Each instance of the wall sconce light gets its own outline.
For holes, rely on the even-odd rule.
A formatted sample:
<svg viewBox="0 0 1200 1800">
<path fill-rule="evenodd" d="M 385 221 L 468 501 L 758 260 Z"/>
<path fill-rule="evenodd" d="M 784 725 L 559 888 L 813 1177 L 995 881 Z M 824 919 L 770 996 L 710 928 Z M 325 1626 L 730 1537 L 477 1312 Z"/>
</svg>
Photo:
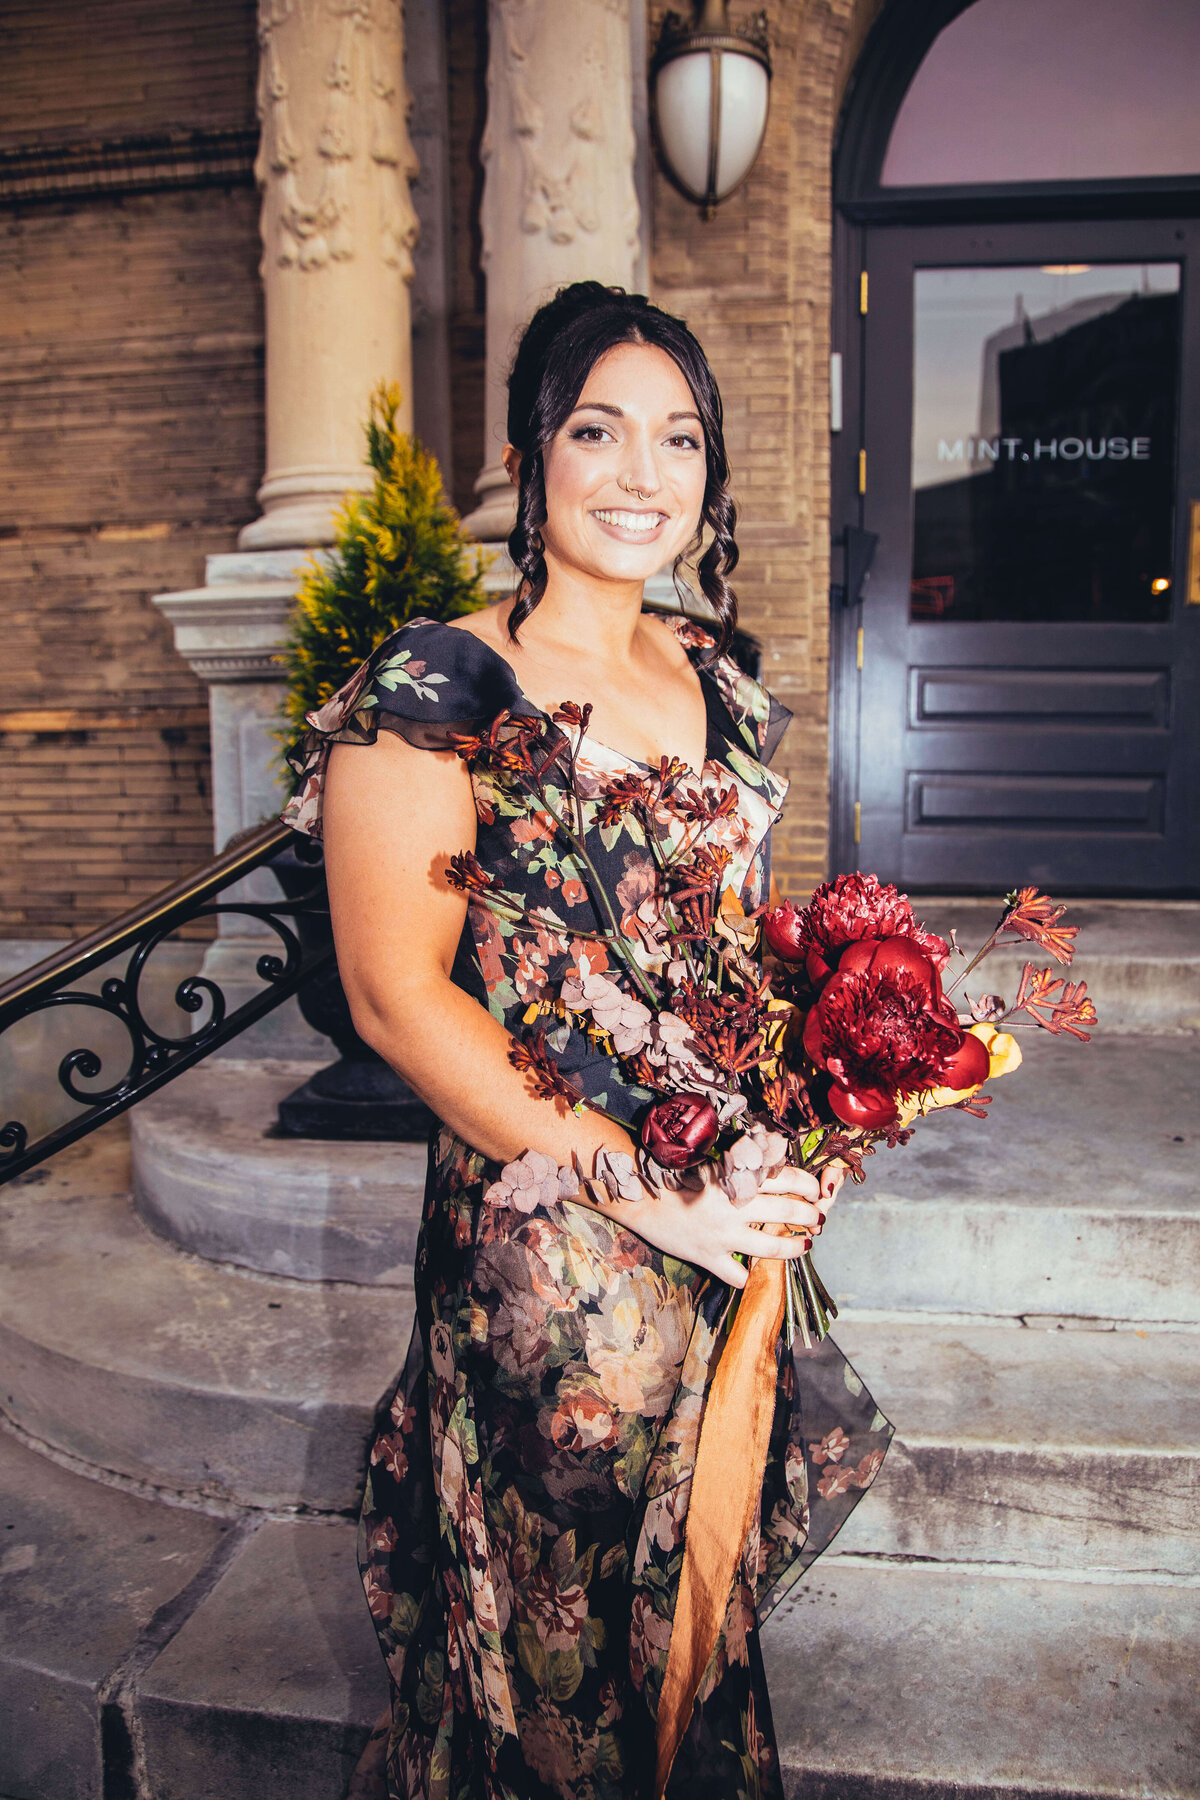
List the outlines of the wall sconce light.
<svg viewBox="0 0 1200 1800">
<path fill-rule="evenodd" d="M 676 11 L 666 14 L 651 65 L 651 88 L 657 140 L 667 172 L 687 196 L 701 205 L 705 219 L 713 217 L 718 202 L 731 194 L 748 175 L 758 155 L 767 123 L 771 69 L 765 10 L 757 14 L 743 33 L 730 28 L 727 0 L 703 0 L 698 24 L 690 27 Z"/>
</svg>

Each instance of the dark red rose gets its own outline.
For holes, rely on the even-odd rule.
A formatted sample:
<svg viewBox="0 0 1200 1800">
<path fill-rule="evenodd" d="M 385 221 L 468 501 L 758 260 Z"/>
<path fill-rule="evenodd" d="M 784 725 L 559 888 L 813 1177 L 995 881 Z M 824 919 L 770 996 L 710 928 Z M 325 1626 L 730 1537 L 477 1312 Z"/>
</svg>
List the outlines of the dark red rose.
<svg viewBox="0 0 1200 1800">
<path fill-rule="evenodd" d="M 685 1092 L 654 1103 L 647 1112 L 641 1128 L 641 1141 L 648 1154 L 664 1168 L 681 1170 L 697 1164 L 717 1140 L 720 1123 L 716 1110 L 703 1095 Z"/>
<path fill-rule="evenodd" d="M 818 989 L 829 979 L 847 945 L 860 941 L 878 941 L 899 936 L 911 939 L 940 973 L 949 961 L 949 945 L 937 935 L 925 932 L 917 923 L 909 900 L 892 885 L 882 885 L 873 874 L 854 873 L 841 875 L 817 888 L 807 906 L 798 912 L 788 903 L 764 915 L 764 934 L 773 951 L 785 961 L 803 961 L 810 981 Z"/>
<path fill-rule="evenodd" d="M 805 1020 L 804 1049 L 811 1062 L 830 1077 L 829 1106 L 841 1122 L 871 1129 L 887 1127 L 899 1118 L 898 1097 L 931 1087 L 971 1088 L 987 1077 L 988 1057 L 983 1043 L 963 1032 L 952 1006 L 943 998 L 938 969 L 910 935 L 896 935 L 880 941 L 861 940 L 848 945 Z"/>
</svg>

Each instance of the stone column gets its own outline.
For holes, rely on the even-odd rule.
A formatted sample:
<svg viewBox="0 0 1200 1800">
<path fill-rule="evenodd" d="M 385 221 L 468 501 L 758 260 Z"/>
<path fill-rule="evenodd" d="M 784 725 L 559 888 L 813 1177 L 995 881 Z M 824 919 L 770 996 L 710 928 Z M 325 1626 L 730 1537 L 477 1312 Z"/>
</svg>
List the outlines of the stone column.
<svg viewBox="0 0 1200 1800">
<path fill-rule="evenodd" d="M 481 151 L 485 174 L 481 213 L 482 259 L 487 279 L 485 465 L 475 485 L 481 503 L 464 523 L 477 538 L 491 543 L 506 537 L 514 520 L 514 495 L 498 457 L 505 440 L 506 376 L 520 333 L 534 309 L 564 283 L 589 278 L 633 288 L 639 267 L 639 209 L 636 190 L 630 0 L 489 0 L 488 118 Z"/>
<path fill-rule="evenodd" d="M 240 533 L 241 548 L 268 550 L 330 542 L 332 513 L 348 489 L 365 487 L 362 429 L 370 392 L 382 378 L 400 383 L 411 429 L 411 353 L 408 285 L 418 224 L 408 188 L 416 167 L 407 133 L 401 0 L 259 0 L 259 114 L 262 131 L 256 173 L 262 192 L 262 273 L 266 318 L 266 472 L 258 497 L 264 513 Z"/>
<path fill-rule="evenodd" d="M 266 337 L 266 474 L 258 495 L 264 512 L 240 534 L 238 553 L 208 557 L 204 587 L 155 597 L 175 631 L 176 647 L 209 688 L 213 738 L 213 800 L 215 848 L 277 810 L 283 796 L 277 730 L 283 672 L 275 660 L 309 550 L 332 542 L 332 515 L 348 490 L 369 487 L 363 429 L 371 391 L 381 379 L 399 381 L 411 425 L 410 283 L 417 221 L 408 186 L 417 169 L 408 136 L 401 0 L 259 0 L 259 110 L 262 132 L 256 171 L 262 191 L 261 228 Z M 204 971 L 219 980 L 232 1002 L 261 989 L 254 967 L 264 945 L 252 922 L 236 921 L 221 930 L 205 959 Z M 291 1002 L 237 1040 L 237 1053 L 328 1056 L 328 1045 L 306 1026 Z M 278 896 L 273 876 L 260 872 L 241 887 L 248 898 Z M 429 6 L 419 9 L 424 30 L 437 27 Z"/>
</svg>

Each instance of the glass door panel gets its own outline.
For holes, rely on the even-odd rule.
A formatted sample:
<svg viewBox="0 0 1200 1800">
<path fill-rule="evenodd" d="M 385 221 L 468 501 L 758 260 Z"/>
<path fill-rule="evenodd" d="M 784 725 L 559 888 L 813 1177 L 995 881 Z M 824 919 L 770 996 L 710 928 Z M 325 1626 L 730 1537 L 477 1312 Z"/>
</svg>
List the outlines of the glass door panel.
<svg viewBox="0 0 1200 1800">
<path fill-rule="evenodd" d="M 851 521 L 878 539 L 871 575 L 853 623 L 852 715 L 839 689 L 839 742 L 851 741 L 853 862 L 915 891 L 998 892 L 1029 883 L 1073 893 L 1190 893 L 1200 885 L 1200 812 L 1194 800 L 1200 757 L 1200 607 L 1186 604 L 1189 512 L 1200 499 L 1200 312 L 1193 266 L 1200 255 L 1200 220 L 1178 218 L 880 227 L 866 234 L 870 307 L 863 319 L 862 444 L 866 458 L 845 465 L 866 482 Z"/>
<path fill-rule="evenodd" d="M 1179 263 L 1064 263 L 921 269 L 913 275 L 912 558 L 909 609 L 913 622 L 1161 622 L 1171 616 L 1181 311 Z"/>
</svg>

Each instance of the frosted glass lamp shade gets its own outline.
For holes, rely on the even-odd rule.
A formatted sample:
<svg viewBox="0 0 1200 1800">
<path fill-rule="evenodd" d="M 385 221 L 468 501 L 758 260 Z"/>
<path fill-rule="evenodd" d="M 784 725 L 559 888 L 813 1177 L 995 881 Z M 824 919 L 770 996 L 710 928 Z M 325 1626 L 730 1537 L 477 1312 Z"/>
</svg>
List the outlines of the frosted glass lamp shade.
<svg viewBox="0 0 1200 1800">
<path fill-rule="evenodd" d="M 660 153 L 673 179 L 688 196 L 703 205 L 707 215 L 747 177 L 757 157 L 765 134 L 769 102 L 770 66 L 764 15 L 758 18 L 750 36 L 730 31 L 724 5 L 710 0 L 698 29 L 686 31 L 676 15 L 669 15 L 652 70 L 654 113 Z"/>
</svg>

